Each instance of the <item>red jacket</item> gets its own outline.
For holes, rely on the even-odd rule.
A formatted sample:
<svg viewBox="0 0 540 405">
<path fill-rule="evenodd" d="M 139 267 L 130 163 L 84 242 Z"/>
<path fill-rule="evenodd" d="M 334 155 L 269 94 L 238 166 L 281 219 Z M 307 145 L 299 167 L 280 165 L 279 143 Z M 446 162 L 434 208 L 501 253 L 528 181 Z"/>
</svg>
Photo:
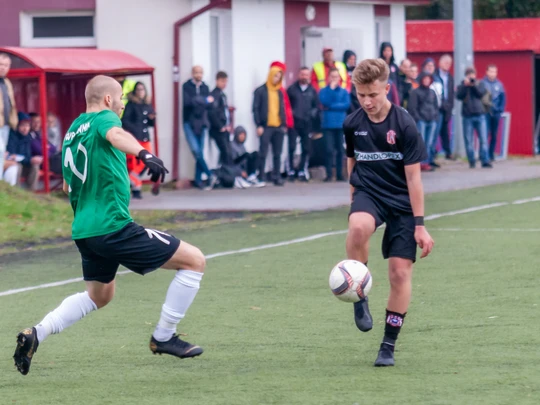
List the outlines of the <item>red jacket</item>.
<svg viewBox="0 0 540 405">
<path fill-rule="evenodd" d="M 281 87 L 281 91 L 283 95 L 286 119 L 286 124 L 287 128 L 294 128 L 294 122 L 293 113 L 289 97 L 285 87 Z"/>
</svg>

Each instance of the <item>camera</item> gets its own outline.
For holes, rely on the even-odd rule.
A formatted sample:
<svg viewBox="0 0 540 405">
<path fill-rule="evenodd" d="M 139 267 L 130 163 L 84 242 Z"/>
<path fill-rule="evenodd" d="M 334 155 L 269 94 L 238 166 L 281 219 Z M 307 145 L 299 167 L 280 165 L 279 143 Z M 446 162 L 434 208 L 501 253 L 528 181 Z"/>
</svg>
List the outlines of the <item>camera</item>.
<svg viewBox="0 0 540 405">
<path fill-rule="evenodd" d="M 471 84 L 475 84 L 475 80 L 477 79 L 474 78 L 470 78 L 469 80 Z"/>
</svg>

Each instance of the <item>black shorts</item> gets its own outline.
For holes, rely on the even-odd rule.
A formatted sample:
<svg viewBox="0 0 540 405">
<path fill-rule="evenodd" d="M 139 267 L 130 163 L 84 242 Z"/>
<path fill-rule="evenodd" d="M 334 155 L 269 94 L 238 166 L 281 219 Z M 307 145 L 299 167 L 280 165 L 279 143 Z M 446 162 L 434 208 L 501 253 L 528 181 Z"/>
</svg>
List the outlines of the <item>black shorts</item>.
<svg viewBox="0 0 540 405">
<path fill-rule="evenodd" d="M 358 212 L 365 212 L 373 216 L 377 227 L 386 222 L 386 227 L 383 238 L 382 245 L 382 252 L 384 259 L 395 257 L 409 259 L 415 262 L 417 246 L 414 236 L 415 228 L 415 223 L 413 214 L 397 212 L 387 205 L 363 191 L 359 190 L 355 190 L 351 207 L 350 214 Z"/>
<path fill-rule="evenodd" d="M 113 281 L 120 264 L 134 272 L 143 275 L 160 268 L 174 255 L 180 244 L 180 240 L 165 233 L 151 229 L 147 229 L 134 223 L 130 223 L 120 230 L 111 234 L 75 240 L 77 246 L 82 257 L 83 277 L 85 281 L 96 281 L 104 283 L 109 283 Z"/>
</svg>

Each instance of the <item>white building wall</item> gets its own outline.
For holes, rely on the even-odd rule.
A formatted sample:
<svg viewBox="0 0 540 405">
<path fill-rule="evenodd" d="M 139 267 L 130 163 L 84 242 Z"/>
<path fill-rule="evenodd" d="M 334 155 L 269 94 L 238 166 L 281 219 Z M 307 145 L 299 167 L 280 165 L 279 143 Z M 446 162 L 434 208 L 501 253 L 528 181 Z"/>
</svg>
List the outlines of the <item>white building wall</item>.
<svg viewBox="0 0 540 405">
<path fill-rule="evenodd" d="M 392 5 L 390 15 L 390 28 L 391 42 L 393 46 L 394 52 L 395 62 L 399 65 L 401 61 L 405 58 L 406 54 L 406 26 L 405 5 Z"/>
<path fill-rule="evenodd" d="M 233 73 L 230 82 L 234 92 L 235 124 L 244 126 L 248 132 L 248 138 L 246 144 L 248 150 L 258 149 L 259 142 L 257 138 L 251 110 L 254 89 L 266 82 L 270 64 L 275 60 L 285 61 L 284 20 L 284 7 L 283 0 L 259 0 L 255 1 L 239 0 L 232 0 Z"/>
<path fill-rule="evenodd" d="M 95 30 L 98 49 L 111 49 L 125 51 L 138 57 L 155 68 L 155 73 L 157 120 L 159 134 L 160 156 L 170 170 L 172 166 L 173 96 L 172 60 L 173 56 L 173 26 L 176 21 L 191 12 L 190 2 L 186 0 L 159 0 L 159 8 L 156 3 L 145 0 L 96 0 L 96 9 Z M 191 65 L 191 29 L 189 25 L 181 30 L 181 72 L 185 72 Z M 183 139 L 181 145 L 183 152 L 182 157 L 189 148 Z M 122 17 L 127 9 L 129 9 L 129 18 Z M 149 77 L 145 82 L 150 85 Z M 133 77 L 138 80 L 143 77 Z"/>
<path fill-rule="evenodd" d="M 363 49 L 364 57 L 369 58 L 375 57 L 379 54 L 376 48 L 375 25 L 375 17 L 374 6 L 370 4 L 364 4 L 333 2 L 329 3 L 329 16 L 330 28 L 336 29 L 343 28 L 363 30 Z"/>
</svg>

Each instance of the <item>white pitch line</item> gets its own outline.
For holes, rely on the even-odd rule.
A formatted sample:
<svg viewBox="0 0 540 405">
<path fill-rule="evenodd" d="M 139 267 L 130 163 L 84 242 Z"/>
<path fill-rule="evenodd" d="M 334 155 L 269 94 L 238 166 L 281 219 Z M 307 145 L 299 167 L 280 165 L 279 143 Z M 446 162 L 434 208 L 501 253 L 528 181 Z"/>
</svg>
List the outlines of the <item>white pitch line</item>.
<svg viewBox="0 0 540 405">
<path fill-rule="evenodd" d="M 512 204 L 517 205 L 532 202 L 540 201 L 540 195 L 539 197 L 535 197 L 527 199 L 517 200 L 513 202 L 512 203 Z"/>
<path fill-rule="evenodd" d="M 252 252 L 267 249 L 286 246 L 315 240 L 331 236 L 346 234 L 347 230 L 336 231 L 316 234 L 305 237 L 275 243 L 256 246 L 253 247 L 215 253 L 206 256 L 207 260 L 220 257 L 239 254 Z M 511 204 L 524 204 L 530 202 L 540 201 L 540 196 L 532 198 L 519 200 L 510 203 L 506 202 L 487 204 L 454 211 L 426 216 L 424 220 L 431 220 L 443 217 L 459 215 L 494 208 Z M 43 284 L 35 286 L 27 287 L 0 292 L 0 297 L 36 290 L 65 285 L 83 281 L 83 277 L 79 277 L 61 281 Z M 128 270 L 117 272 L 117 275 L 123 275 L 132 272 Z"/>
</svg>

